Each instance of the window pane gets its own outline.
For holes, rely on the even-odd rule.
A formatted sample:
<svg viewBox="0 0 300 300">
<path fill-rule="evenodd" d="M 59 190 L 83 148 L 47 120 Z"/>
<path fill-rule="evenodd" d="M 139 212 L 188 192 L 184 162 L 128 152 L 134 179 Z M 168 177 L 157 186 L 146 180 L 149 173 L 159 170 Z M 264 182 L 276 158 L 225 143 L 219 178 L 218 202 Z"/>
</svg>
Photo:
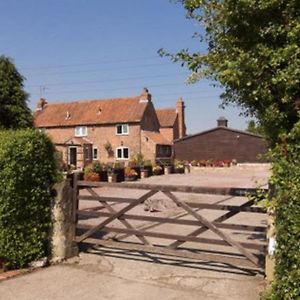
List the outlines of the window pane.
<svg viewBox="0 0 300 300">
<path fill-rule="evenodd" d="M 122 125 L 117 125 L 117 134 L 122 134 Z"/>
<path fill-rule="evenodd" d="M 98 149 L 97 148 L 93 148 L 93 158 L 94 160 L 98 159 Z"/>
<path fill-rule="evenodd" d="M 117 158 L 122 158 L 122 150 L 123 149 L 119 148 L 117 150 Z"/>
<path fill-rule="evenodd" d="M 127 134 L 128 132 L 128 126 L 129 125 L 125 124 L 122 126 L 123 130 L 123 134 Z"/>
<path fill-rule="evenodd" d="M 75 127 L 75 136 L 87 136 L 87 127 L 85 126 L 79 126 Z"/>
<path fill-rule="evenodd" d="M 129 154 L 128 148 L 123 148 L 123 156 L 124 158 L 128 158 L 129 157 L 128 153 Z"/>
</svg>

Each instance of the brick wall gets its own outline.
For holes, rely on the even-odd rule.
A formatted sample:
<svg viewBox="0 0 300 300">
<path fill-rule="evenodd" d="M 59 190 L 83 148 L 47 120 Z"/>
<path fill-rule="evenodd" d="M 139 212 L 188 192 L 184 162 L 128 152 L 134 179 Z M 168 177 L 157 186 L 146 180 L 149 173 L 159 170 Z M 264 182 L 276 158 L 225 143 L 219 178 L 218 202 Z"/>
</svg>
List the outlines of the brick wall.
<svg viewBox="0 0 300 300">
<path fill-rule="evenodd" d="M 267 144 L 262 138 L 235 131 L 222 128 L 218 128 L 215 130 L 209 131 L 206 133 L 200 135 L 196 135 L 182 140 L 176 141 L 174 145 L 175 157 L 181 160 L 206 160 L 211 159 L 216 160 L 235 159 L 239 162 L 258 162 L 257 155 L 259 154 L 266 153 L 267 149 Z"/>
<path fill-rule="evenodd" d="M 111 162 L 116 160 L 116 148 L 121 146 L 129 148 L 129 154 L 131 158 L 141 151 L 141 144 L 140 125 L 136 124 L 129 124 L 129 135 L 116 135 L 116 125 L 92 126 L 88 126 L 88 133 L 86 139 L 93 143 L 93 147 L 97 147 L 98 151 L 98 159 L 103 162 Z M 75 136 L 75 129 L 73 126 L 68 128 L 50 128 L 46 129 L 46 133 L 55 141 L 61 141 L 61 143 Z M 83 158 L 82 153 L 82 147 L 77 147 L 78 157 L 77 155 L 78 166 L 82 168 L 82 162 Z M 108 142 L 111 144 L 113 153 L 110 157 L 103 146 Z M 67 161 L 67 152 L 65 147 L 57 146 L 59 151 L 63 152 L 63 156 L 65 161 Z"/>
<path fill-rule="evenodd" d="M 159 131 L 160 125 L 153 105 L 152 102 L 149 102 L 144 113 L 143 117 L 141 121 L 141 128 L 142 130 L 153 131 Z"/>
<path fill-rule="evenodd" d="M 162 128 L 161 127 L 160 132 L 165 139 L 171 143 L 173 142 L 174 138 L 174 132 L 173 128 L 169 128 L 165 127 L 166 128 Z"/>
<path fill-rule="evenodd" d="M 144 156 L 145 160 L 151 160 L 151 161 L 155 160 L 156 156 L 156 145 L 152 140 L 147 137 L 142 133 L 141 140 L 141 149 Z"/>
</svg>

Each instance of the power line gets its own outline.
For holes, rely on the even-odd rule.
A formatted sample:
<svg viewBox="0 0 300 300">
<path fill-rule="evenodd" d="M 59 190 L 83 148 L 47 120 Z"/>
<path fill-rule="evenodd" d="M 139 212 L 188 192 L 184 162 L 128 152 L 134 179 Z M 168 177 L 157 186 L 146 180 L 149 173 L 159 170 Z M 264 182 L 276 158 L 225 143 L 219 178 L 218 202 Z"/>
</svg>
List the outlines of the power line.
<svg viewBox="0 0 300 300">
<path fill-rule="evenodd" d="M 183 75 L 183 73 L 181 74 L 175 74 L 177 75 L 171 74 L 156 75 L 150 76 L 142 76 L 134 77 L 120 78 L 108 79 L 100 80 L 84 81 L 70 82 L 62 83 L 64 82 L 56 83 L 46 83 L 42 85 L 47 87 L 52 86 L 64 86 L 75 85 L 92 84 L 97 83 L 112 82 L 123 81 L 132 80 L 156 78 L 163 78 L 172 76 L 174 79 L 174 76 L 179 76 Z M 26 85 L 27 88 L 38 87 L 42 86 L 39 84 L 36 85 Z M 187 72 L 184 76 L 188 75 L 188 73 Z"/>
<path fill-rule="evenodd" d="M 108 64 L 113 64 L 125 62 L 139 61 L 142 60 L 150 60 L 155 58 L 159 58 L 159 56 L 154 56 L 150 57 L 141 57 L 132 59 L 128 59 L 110 60 L 106 60 L 89 62 L 72 64 L 65 64 L 48 66 L 32 67 L 21 67 L 22 70 L 38 70 L 51 69 L 55 69 L 71 67 L 84 66 L 89 65 Z"/>
<path fill-rule="evenodd" d="M 86 70 L 68 71 L 61 72 L 47 73 L 35 73 L 32 75 L 37 75 L 41 76 L 44 75 L 51 76 L 53 75 L 58 76 L 66 74 L 83 73 L 90 72 L 94 73 L 97 72 L 110 71 L 115 69 L 112 68 L 109 68 L 105 69 L 90 69 Z M 157 63 L 153 64 L 148 64 L 136 66 L 118 67 L 115 70 L 122 70 L 133 69 L 149 67 L 158 66 L 169 65 L 169 66 L 174 64 L 171 63 Z"/>
</svg>

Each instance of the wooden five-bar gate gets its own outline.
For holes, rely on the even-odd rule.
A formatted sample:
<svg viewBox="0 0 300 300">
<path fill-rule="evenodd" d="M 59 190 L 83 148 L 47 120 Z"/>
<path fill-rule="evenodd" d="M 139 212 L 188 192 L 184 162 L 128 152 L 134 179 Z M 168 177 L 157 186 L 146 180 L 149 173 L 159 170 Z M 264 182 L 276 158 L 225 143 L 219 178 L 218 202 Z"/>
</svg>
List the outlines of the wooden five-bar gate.
<svg viewBox="0 0 300 300">
<path fill-rule="evenodd" d="M 200 260 L 247 268 L 263 270 L 266 245 L 266 222 L 261 220 L 266 219 L 265 210 L 245 195 L 255 193 L 255 189 L 215 188 L 209 188 L 189 186 L 154 185 L 135 183 L 112 183 L 79 181 L 75 178 L 73 183 L 75 204 L 78 208 L 74 214 L 77 224 L 76 242 L 82 242 L 112 248 L 145 252 Z M 161 193 L 175 205 L 180 214 L 172 216 L 154 213 L 144 213 L 142 206 L 146 200 L 153 197 L 156 193 Z M 181 196 L 200 195 L 207 194 L 224 195 L 225 199 L 213 203 L 209 202 L 191 200 L 187 197 L 183 200 Z M 242 213 L 247 214 L 248 225 L 240 221 L 229 222 L 231 218 L 235 217 Z M 103 190 L 117 191 L 118 188 L 125 197 L 107 195 Z M 133 189 L 141 194 L 137 197 L 126 197 L 127 192 Z M 249 223 L 249 214 L 259 215 L 258 225 L 254 221 Z M 231 203 L 235 198 L 243 201 L 236 204 L 225 204 L 230 197 Z M 208 213 L 213 211 L 218 213 L 212 220 Z M 184 226 L 184 230 L 179 230 L 179 225 Z M 98 206 L 90 205 L 96 202 Z M 239 239 L 234 237 L 245 237 Z"/>
</svg>

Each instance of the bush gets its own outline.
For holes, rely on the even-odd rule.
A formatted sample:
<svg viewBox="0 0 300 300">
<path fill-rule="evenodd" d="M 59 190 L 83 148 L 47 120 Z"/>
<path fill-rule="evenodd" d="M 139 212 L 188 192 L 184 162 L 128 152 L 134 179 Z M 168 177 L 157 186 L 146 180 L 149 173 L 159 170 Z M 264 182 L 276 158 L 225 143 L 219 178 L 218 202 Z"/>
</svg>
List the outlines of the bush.
<svg viewBox="0 0 300 300">
<path fill-rule="evenodd" d="M 54 146 L 51 142 L 44 134 L 32 129 L 28 130 L 10 131 L 0 131 L 0 138 L 1 142 L 0 147 L 0 257 L 5 263 L 6 268 L 23 267 L 29 262 L 48 255 L 49 233 L 51 222 L 51 204 L 52 196 L 51 189 L 53 185 L 58 178 L 56 169 L 55 154 Z"/>
<path fill-rule="evenodd" d="M 275 188 L 275 192 L 271 203 L 275 213 L 275 222 L 277 246 L 275 253 L 275 279 L 273 285 L 271 294 L 267 299 L 299 299 L 300 295 L 300 217 L 300 126 L 300 121 L 289 135 L 285 137 L 282 144 L 277 146 L 272 155 L 273 163 L 271 183 Z"/>
</svg>

